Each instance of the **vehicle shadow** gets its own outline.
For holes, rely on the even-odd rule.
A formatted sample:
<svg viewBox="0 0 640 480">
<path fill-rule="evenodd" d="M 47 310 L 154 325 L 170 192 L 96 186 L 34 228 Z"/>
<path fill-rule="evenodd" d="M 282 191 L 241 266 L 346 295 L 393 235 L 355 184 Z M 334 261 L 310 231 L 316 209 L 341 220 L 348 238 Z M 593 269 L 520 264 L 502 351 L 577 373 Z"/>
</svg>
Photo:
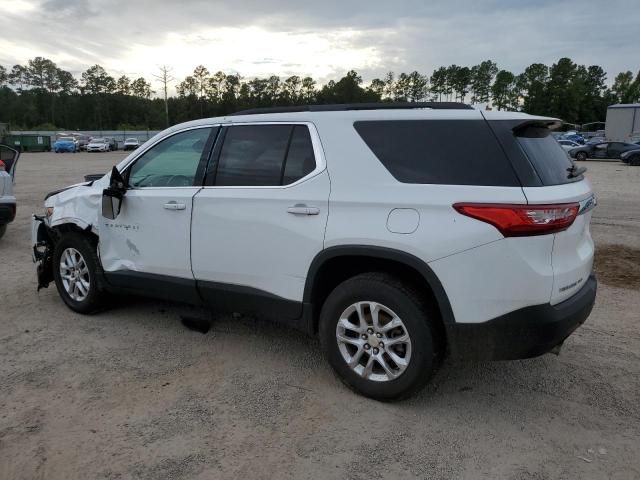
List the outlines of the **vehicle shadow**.
<svg viewBox="0 0 640 480">
<path fill-rule="evenodd" d="M 246 341 L 247 350 L 251 349 L 253 356 L 276 351 L 287 357 L 287 369 L 300 369 L 289 373 L 292 378 L 301 378 L 309 375 L 309 367 L 315 369 L 313 381 L 322 384 L 308 385 L 309 389 L 317 393 L 332 389 L 346 389 L 325 361 L 317 338 L 259 317 L 234 314 L 213 314 L 205 309 L 175 303 L 132 296 L 118 297 L 118 299 L 108 311 L 117 315 L 118 321 L 139 322 L 141 313 L 145 319 L 156 315 L 160 321 L 157 327 L 178 331 L 190 332 L 195 336 L 205 336 L 207 342 L 214 342 L 231 340 L 235 343 Z M 567 364 L 554 355 L 545 355 L 534 359 L 496 362 L 461 362 L 445 358 L 425 389 L 408 399 L 396 404 L 410 409 L 424 407 L 444 399 L 451 401 L 474 399 L 483 399 L 490 403 L 500 404 L 534 391 L 540 391 L 556 396 L 561 394 L 562 388 L 557 388 L 557 379 L 566 378 L 569 373 Z M 185 318 L 208 324 L 205 332 L 185 325 Z M 133 310 L 138 315 L 130 315 Z"/>
</svg>

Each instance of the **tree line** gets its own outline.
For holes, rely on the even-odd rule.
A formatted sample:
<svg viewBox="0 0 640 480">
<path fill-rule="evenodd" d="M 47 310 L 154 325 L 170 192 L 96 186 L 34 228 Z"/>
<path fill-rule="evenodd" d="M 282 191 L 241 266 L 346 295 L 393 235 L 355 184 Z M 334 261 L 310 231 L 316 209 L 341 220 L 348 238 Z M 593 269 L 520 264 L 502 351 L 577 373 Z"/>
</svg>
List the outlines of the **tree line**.
<svg viewBox="0 0 640 480">
<path fill-rule="evenodd" d="M 13 129 L 157 129 L 191 119 L 220 115 L 243 109 L 263 107 L 316 104 L 392 101 L 456 101 L 490 105 L 494 109 L 523 111 L 528 113 L 558 117 L 569 123 L 581 124 L 604 120 L 607 106 L 616 103 L 640 102 L 640 71 L 635 75 L 630 71 L 618 73 L 609 88 L 606 73 L 599 65 L 578 65 L 568 58 L 562 58 L 550 66 L 535 62 L 518 74 L 500 68 L 490 59 L 471 67 L 454 65 L 438 67 L 429 76 L 416 71 L 396 74 L 391 72 L 366 84 L 358 73 L 352 70 L 341 78 L 320 85 L 312 77 L 295 75 L 284 78 L 274 75 L 267 78 L 245 78 L 220 71 L 212 73 L 203 65 L 197 66 L 192 73 L 176 84 L 177 95 L 166 98 L 155 98 L 151 83 L 144 78 L 113 77 L 100 65 L 92 65 L 77 78 L 48 59 L 36 56 L 25 64 L 6 68 L 0 64 L 0 122 L 9 123 Z M 165 106 L 170 117 L 165 119 Z"/>
</svg>

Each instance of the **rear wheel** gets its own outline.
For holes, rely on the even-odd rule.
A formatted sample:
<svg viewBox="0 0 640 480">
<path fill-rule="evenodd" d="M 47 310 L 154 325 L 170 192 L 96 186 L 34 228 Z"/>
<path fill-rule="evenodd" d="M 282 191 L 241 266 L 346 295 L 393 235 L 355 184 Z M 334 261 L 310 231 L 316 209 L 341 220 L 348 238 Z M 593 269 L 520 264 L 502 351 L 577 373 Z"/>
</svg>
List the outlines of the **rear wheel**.
<svg viewBox="0 0 640 480">
<path fill-rule="evenodd" d="M 53 257 L 54 278 L 58 292 L 67 306 L 78 313 L 93 313 L 101 306 L 104 294 L 98 287 L 97 274 L 99 263 L 95 246 L 86 235 L 75 232 L 71 232 L 64 235 L 56 245 L 54 250 Z"/>
<path fill-rule="evenodd" d="M 351 278 L 337 286 L 324 303 L 320 318 L 320 336 L 325 354 L 330 364 L 343 382 L 356 391 L 371 398 L 387 401 L 405 398 L 418 391 L 426 384 L 436 365 L 438 348 L 434 326 L 435 316 L 431 308 L 407 285 L 392 276 L 381 273 L 366 273 Z"/>
<path fill-rule="evenodd" d="M 587 159 L 587 154 L 584 152 L 578 152 L 576 155 L 576 160 L 581 161 L 586 161 Z"/>
<path fill-rule="evenodd" d="M 4 225 L 0 225 L 0 238 L 2 238 L 6 232 L 7 226 L 5 223 Z"/>
</svg>

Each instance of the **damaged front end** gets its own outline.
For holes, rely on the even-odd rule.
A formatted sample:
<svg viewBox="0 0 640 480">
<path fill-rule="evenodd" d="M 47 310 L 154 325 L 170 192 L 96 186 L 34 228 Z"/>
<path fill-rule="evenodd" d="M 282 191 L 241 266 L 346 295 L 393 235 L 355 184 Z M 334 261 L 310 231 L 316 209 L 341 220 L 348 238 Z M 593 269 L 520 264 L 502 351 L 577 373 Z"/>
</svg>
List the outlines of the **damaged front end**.
<svg viewBox="0 0 640 480">
<path fill-rule="evenodd" d="M 33 247 L 32 258 L 36 266 L 38 285 L 37 290 L 45 288 L 54 280 L 53 271 L 53 253 L 56 237 L 56 232 L 48 226 L 45 217 L 33 214 L 32 217 L 32 241 Z"/>
</svg>

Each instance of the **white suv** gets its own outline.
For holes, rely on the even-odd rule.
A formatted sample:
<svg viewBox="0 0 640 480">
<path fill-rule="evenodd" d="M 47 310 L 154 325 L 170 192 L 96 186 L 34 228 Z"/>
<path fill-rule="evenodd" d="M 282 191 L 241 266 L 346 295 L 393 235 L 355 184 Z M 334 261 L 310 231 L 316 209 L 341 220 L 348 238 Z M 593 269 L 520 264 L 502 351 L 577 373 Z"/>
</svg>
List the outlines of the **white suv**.
<svg viewBox="0 0 640 480">
<path fill-rule="evenodd" d="M 507 112 L 482 112 L 460 104 L 423 103 L 323 106 L 248 112 L 176 125 L 155 136 L 98 181 L 78 185 L 46 197 L 44 216 L 34 216 L 33 235 L 40 288 L 54 280 L 64 302 L 76 312 L 89 313 L 97 310 L 108 292 L 123 291 L 203 305 L 215 310 L 254 313 L 319 335 L 330 364 L 348 385 L 367 396 L 387 400 L 405 397 L 423 386 L 444 354 L 472 359 L 512 359 L 533 357 L 557 348 L 589 315 L 596 296 L 596 280 L 592 273 L 593 244 L 588 227 L 595 199 L 589 183 L 550 134 L 559 120 Z"/>
</svg>

